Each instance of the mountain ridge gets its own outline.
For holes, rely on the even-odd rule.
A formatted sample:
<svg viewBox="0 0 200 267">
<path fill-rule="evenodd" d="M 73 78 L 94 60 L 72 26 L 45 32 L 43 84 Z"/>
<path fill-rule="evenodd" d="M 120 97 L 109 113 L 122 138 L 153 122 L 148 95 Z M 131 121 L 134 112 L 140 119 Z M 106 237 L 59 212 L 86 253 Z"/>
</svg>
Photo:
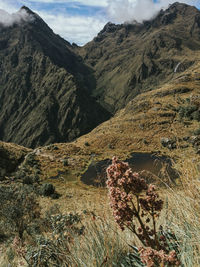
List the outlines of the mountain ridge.
<svg viewBox="0 0 200 267">
<path fill-rule="evenodd" d="M 184 4 L 174 3 L 166 11 L 161 10 L 159 14 L 151 20 L 143 23 L 116 25 L 108 22 L 95 39 L 82 47 L 72 45 L 54 33 L 39 16 L 26 7 L 21 8 L 35 18 L 29 22 L 26 21 L 22 24 L 6 28 L 0 27 L 1 34 L 0 39 L 0 70 L 3 75 L 0 76 L 0 137 L 3 141 L 14 142 L 31 148 L 58 142 L 70 142 L 79 136 L 88 132 L 117 112 L 138 95 L 161 87 L 197 62 L 200 48 L 200 11 L 193 7 Z"/>
<path fill-rule="evenodd" d="M 196 57 L 195 52 L 199 49 L 200 41 L 199 37 L 200 31 L 200 11 L 194 7 L 184 4 L 174 3 L 165 11 L 161 10 L 157 16 L 149 21 L 144 21 L 144 23 L 128 24 L 122 24 L 116 25 L 112 23 L 107 23 L 101 32 L 90 42 L 80 49 L 79 52 L 82 56 L 85 62 L 93 69 L 96 76 L 97 84 L 93 94 L 99 101 L 104 106 L 111 112 L 115 112 L 123 107 L 138 94 L 145 91 L 151 90 L 156 87 L 163 84 L 174 76 L 174 70 L 179 62 L 184 61 L 178 71 L 184 70 L 194 63 Z"/>
<path fill-rule="evenodd" d="M 0 59 L 1 63 L 0 70 L 2 74 L 0 78 L 0 139 L 10 142 L 14 142 L 29 147 L 33 147 L 60 141 L 61 142 L 72 140 L 78 136 L 87 132 L 104 120 L 109 118 L 109 113 L 100 106 L 91 95 L 91 89 L 93 85 L 92 75 L 90 69 L 83 63 L 81 58 L 72 51 L 69 43 L 54 33 L 42 19 L 36 16 L 33 21 L 24 23 L 19 25 L 15 24 L 10 27 L 4 27 L 0 28 L 1 33 L 0 42 Z M 31 15 L 36 14 L 32 12 Z"/>
</svg>

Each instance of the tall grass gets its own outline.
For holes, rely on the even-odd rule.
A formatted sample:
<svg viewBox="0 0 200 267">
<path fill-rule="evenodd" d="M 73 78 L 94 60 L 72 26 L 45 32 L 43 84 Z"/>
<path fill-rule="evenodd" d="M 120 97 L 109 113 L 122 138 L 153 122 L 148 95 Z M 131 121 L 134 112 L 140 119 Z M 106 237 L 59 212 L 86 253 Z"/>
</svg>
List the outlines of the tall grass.
<svg viewBox="0 0 200 267">
<path fill-rule="evenodd" d="M 185 160 L 182 165 L 178 166 L 181 173 L 180 181 L 178 186 L 172 188 L 164 189 L 163 194 L 165 201 L 165 207 L 159 222 L 163 227 L 164 230 L 168 230 L 174 238 L 168 241 L 178 246 L 179 258 L 183 267 L 193 267 L 200 266 L 200 185 L 199 172 L 196 164 L 189 160 Z M 129 245 L 139 245 L 136 240 L 133 240 L 133 236 L 127 232 L 123 233 L 112 222 L 113 218 L 110 216 L 107 222 L 100 218 L 93 222 L 90 222 L 87 226 L 87 234 L 84 238 L 76 240 L 75 248 L 73 252 L 73 256 L 77 266 L 136 266 L 135 264 L 125 263 L 122 259 L 130 252 L 134 252 Z M 120 265 L 122 261 L 124 265 Z"/>
<path fill-rule="evenodd" d="M 141 245 L 134 237 L 131 232 L 127 231 L 122 232 L 115 223 L 108 206 L 107 198 L 103 197 L 102 192 L 98 196 L 95 190 L 93 206 L 87 207 L 87 203 L 85 203 L 86 211 L 88 207 L 89 212 L 82 222 L 85 227 L 84 234 L 72 236 L 69 243 L 63 242 L 57 243 L 52 239 L 53 244 L 57 244 L 56 247 L 48 247 L 45 242 L 46 250 L 54 253 L 54 257 L 58 259 L 60 263 L 57 265 L 49 263 L 48 267 L 55 266 L 94 267 L 111 266 L 115 267 L 122 266 L 126 267 L 137 266 L 144 266 L 137 258 L 135 249 L 130 246 L 137 247 Z M 183 162 L 177 167 L 181 173 L 180 181 L 178 185 L 170 188 L 161 189 L 163 198 L 165 201 L 165 206 L 158 223 L 163 226 L 164 231 L 170 231 L 172 238 L 168 241 L 178 246 L 179 259 L 184 267 L 196 267 L 200 266 L 200 187 L 199 171 L 196 164 L 188 159 Z M 135 255 L 133 259 L 129 261 L 127 255 L 130 254 Z M 93 216 L 92 211 L 94 207 L 98 214 Z M 38 245 L 38 251 L 41 250 L 42 243 Z M 81 210 L 84 206 L 84 203 L 81 203 Z M 45 266 L 40 263 L 36 266 Z M 17 267 L 20 265 L 11 265 Z"/>
<path fill-rule="evenodd" d="M 102 266 L 117 266 L 118 262 L 126 255 L 129 249 L 128 244 L 129 239 L 128 232 L 126 238 L 122 236 L 119 229 L 112 222 L 107 220 L 104 218 L 99 217 L 92 221 L 88 222 L 86 231 L 84 236 L 75 240 L 74 245 L 71 252 L 72 254 L 73 262 L 77 264 L 75 266 L 85 267 Z"/>
<path fill-rule="evenodd" d="M 189 160 L 185 160 L 179 167 L 180 172 L 181 170 L 180 186 L 173 188 L 169 188 L 165 193 L 166 197 L 166 201 L 165 216 L 162 217 L 162 225 L 166 228 L 170 228 L 174 233 L 178 242 L 180 254 L 179 256 L 182 264 L 187 267 L 200 266 L 200 196 L 200 181 L 199 172 L 196 164 L 191 161 L 193 160 Z"/>
</svg>

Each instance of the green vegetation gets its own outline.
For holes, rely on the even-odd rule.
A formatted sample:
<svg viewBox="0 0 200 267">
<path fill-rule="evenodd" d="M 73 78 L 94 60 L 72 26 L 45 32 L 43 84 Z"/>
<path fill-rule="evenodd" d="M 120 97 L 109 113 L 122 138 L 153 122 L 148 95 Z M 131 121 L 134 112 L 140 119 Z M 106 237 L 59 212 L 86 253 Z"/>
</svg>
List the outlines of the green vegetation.
<svg viewBox="0 0 200 267">
<path fill-rule="evenodd" d="M 186 118 L 190 120 L 195 120 L 200 121 L 200 111 L 198 106 L 194 105 L 188 105 L 186 106 L 180 106 L 179 109 L 179 116 L 182 120 L 182 118 Z"/>
<path fill-rule="evenodd" d="M 40 188 L 41 195 L 46 196 L 50 196 L 54 194 L 55 192 L 55 188 L 52 184 L 48 183 L 46 183 L 42 185 L 41 190 Z"/>
<path fill-rule="evenodd" d="M 200 135 L 200 128 L 197 128 L 196 130 L 195 128 L 194 135 Z"/>
<path fill-rule="evenodd" d="M 1 230 L 7 238 L 17 234 L 21 239 L 25 231 L 29 231 L 34 224 L 40 217 L 40 208 L 38 203 L 36 199 L 36 196 L 34 192 L 32 187 L 28 186 L 19 186 L 15 185 L 10 187 L 2 186 L 0 188 L 0 196 L 1 204 L 0 211 L 1 225 L 0 223 Z"/>
</svg>

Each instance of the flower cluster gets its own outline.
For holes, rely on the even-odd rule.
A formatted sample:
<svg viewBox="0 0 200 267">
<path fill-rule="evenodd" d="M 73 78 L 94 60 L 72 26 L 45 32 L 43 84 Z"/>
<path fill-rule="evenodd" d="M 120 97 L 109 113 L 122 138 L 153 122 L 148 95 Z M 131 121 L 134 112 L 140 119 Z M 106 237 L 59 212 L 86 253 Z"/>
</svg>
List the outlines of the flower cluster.
<svg viewBox="0 0 200 267">
<path fill-rule="evenodd" d="M 110 202 L 111 208 L 112 206 L 114 216 L 116 221 L 122 230 L 124 230 L 124 225 L 131 225 L 133 218 L 136 214 L 136 210 L 132 208 L 133 198 L 134 195 L 139 195 L 143 191 L 147 189 L 148 187 L 144 179 L 140 178 L 138 173 L 134 173 L 129 167 L 128 163 L 123 162 L 119 162 L 115 156 L 112 161 L 112 165 L 107 168 L 107 177 L 108 175 L 107 185 L 109 189 Z"/>
<path fill-rule="evenodd" d="M 112 160 L 112 164 L 107 169 L 107 175 L 108 179 L 106 183 L 109 191 L 110 203 L 115 220 L 121 229 L 123 230 L 127 228 L 135 234 L 146 248 L 140 250 L 141 259 L 149 266 L 155 266 L 150 264 L 155 262 L 162 263 L 166 262 L 170 264 L 174 261 L 178 262 L 176 254 L 165 246 L 166 242 L 162 238 L 158 236 L 156 221 L 163 207 L 163 202 L 159 197 L 159 195 L 156 191 L 156 187 L 153 185 L 148 185 L 144 178 L 140 176 L 140 174 L 133 172 L 127 163 L 119 161 L 115 156 Z"/>
<path fill-rule="evenodd" d="M 144 198 L 140 198 L 140 203 L 145 212 L 150 212 L 151 215 L 160 215 L 157 213 L 161 211 L 163 206 L 163 202 L 159 197 L 158 193 L 156 193 L 156 187 L 153 185 L 149 185 L 147 190 L 146 192 L 146 196 Z"/>
<path fill-rule="evenodd" d="M 152 185 L 148 185 L 144 179 L 140 177 L 138 173 L 132 171 L 128 164 L 129 163 L 121 162 L 115 157 L 112 160 L 112 164 L 107 169 L 107 186 L 109 190 L 110 202 L 111 207 L 113 210 L 114 217 L 119 226 L 123 231 L 127 226 L 131 228 L 134 233 L 137 233 L 138 237 L 143 241 L 145 241 L 145 245 L 149 245 L 153 242 L 149 236 L 153 236 L 155 229 L 151 229 L 142 222 L 142 217 L 145 217 L 145 222 L 148 223 L 151 221 L 150 216 L 154 220 L 158 216 L 162 208 L 163 201 L 159 199 L 159 196 L 156 192 L 156 188 Z M 137 218 L 141 226 L 137 229 L 134 223 L 134 218 Z"/>
<path fill-rule="evenodd" d="M 141 260 L 147 267 L 160 266 L 178 266 L 180 265 L 180 261 L 177 258 L 176 252 L 174 250 L 169 252 L 169 254 L 165 254 L 167 253 L 163 250 L 158 251 L 151 248 L 152 247 L 148 247 L 146 248 L 140 248 L 139 251 L 141 259 Z"/>
</svg>

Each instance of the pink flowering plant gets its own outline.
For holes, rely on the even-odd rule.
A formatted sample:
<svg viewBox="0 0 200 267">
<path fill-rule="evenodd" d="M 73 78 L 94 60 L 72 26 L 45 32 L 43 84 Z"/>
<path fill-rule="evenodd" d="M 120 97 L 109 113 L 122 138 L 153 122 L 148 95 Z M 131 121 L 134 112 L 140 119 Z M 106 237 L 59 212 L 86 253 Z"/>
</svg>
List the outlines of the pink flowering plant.
<svg viewBox="0 0 200 267">
<path fill-rule="evenodd" d="M 170 266 L 181 265 L 177 258 L 177 254 L 174 250 L 170 250 L 170 248 L 167 244 L 165 236 L 158 234 L 157 225 L 157 220 L 163 207 L 163 202 L 160 198 L 155 186 L 151 184 L 149 186 L 146 182 L 138 173 L 132 171 L 128 164 L 120 161 L 115 157 L 113 157 L 111 165 L 107 169 L 107 186 L 109 191 L 110 203 L 113 213 L 116 222 L 123 231 L 126 228 L 130 230 L 141 242 L 143 246 L 139 250 L 140 257 L 142 263 L 149 267 L 156 266 Z"/>
</svg>

